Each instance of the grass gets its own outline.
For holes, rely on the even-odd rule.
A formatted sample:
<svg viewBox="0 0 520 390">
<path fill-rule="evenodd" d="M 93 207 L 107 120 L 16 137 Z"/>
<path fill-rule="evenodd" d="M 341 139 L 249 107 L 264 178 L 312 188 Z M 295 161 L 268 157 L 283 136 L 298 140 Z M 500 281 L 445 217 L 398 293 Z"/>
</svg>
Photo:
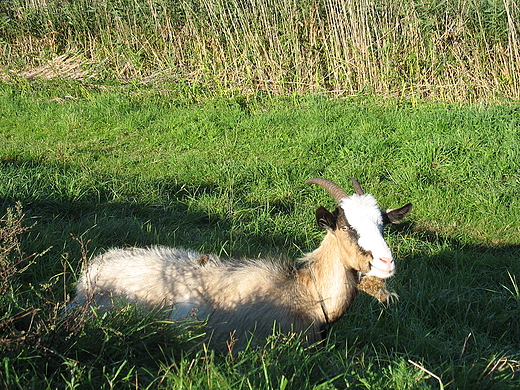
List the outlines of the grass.
<svg viewBox="0 0 520 390">
<path fill-rule="evenodd" d="M 236 93 L 252 95 L 256 93 L 281 94 L 324 93 L 338 95 L 354 95 L 365 93 L 416 99 L 427 98 L 455 101 L 487 101 L 491 99 L 518 99 L 520 95 L 520 8 L 515 1 L 416 1 L 364 1 L 344 0 L 340 1 L 192 0 L 183 2 L 168 0 L 4 0 L 0 6 L 0 62 L 5 78 L 11 79 L 19 75 L 30 79 L 64 77 L 86 80 L 132 82 L 203 87 L 226 94 Z"/>
<path fill-rule="evenodd" d="M 283 98 L 194 98 L 190 91 L 170 93 L 151 88 L 98 88 L 72 83 L 42 83 L 0 84 L 0 196 L 3 232 L 11 232 L 0 247 L 15 248 L 2 257 L 3 294 L 0 298 L 0 384 L 9 389 L 215 388 L 250 389 L 355 388 L 378 389 L 512 389 L 520 386 L 520 301 L 518 291 L 520 227 L 520 175 L 519 105 L 511 104 L 488 106 L 406 102 L 390 99 L 381 104 L 370 98 L 332 100 L 317 96 Z M 295 336 L 273 335 L 265 344 L 234 357 L 216 354 L 197 339 L 204 330 L 162 321 L 152 314 L 143 316 L 132 308 L 87 320 L 65 320 L 59 315 L 85 260 L 109 247 L 159 244 L 188 247 L 230 256 L 279 256 L 295 258 L 317 246 L 322 234 L 314 225 L 314 211 L 319 205 L 334 206 L 324 191 L 302 185 L 306 179 L 320 174 L 347 187 L 352 175 L 387 208 L 413 201 L 415 210 L 407 222 L 387 231 L 387 239 L 398 258 L 398 273 L 390 284 L 401 299 L 392 305 L 382 305 L 361 294 L 346 316 L 335 325 L 325 347 L 309 352 Z"/>
</svg>

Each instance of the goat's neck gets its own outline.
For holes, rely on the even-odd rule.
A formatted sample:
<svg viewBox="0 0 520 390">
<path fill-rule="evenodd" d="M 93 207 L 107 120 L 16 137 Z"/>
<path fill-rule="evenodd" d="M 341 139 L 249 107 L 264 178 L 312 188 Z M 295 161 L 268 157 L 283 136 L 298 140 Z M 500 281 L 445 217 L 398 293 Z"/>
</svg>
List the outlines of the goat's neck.
<svg viewBox="0 0 520 390">
<path fill-rule="evenodd" d="M 345 267 L 341 260 L 341 255 L 346 256 L 339 248 L 336 237 L 332 234 L 328 233 L 319 248 L 306 256 L 305 258 L 308 262 L 307 267 L 302 271 L 303 275 L 308 273 L 307 283 L 313 285 L 309 286 L 309 291 L 313 291 L 316 302 L 317 311 L 320 312 L 320 317 L 324 317 L 324 320 L 334 322 L 342 316 L 350 305 L 357 292 L 356 271 Z"/>
</svg>

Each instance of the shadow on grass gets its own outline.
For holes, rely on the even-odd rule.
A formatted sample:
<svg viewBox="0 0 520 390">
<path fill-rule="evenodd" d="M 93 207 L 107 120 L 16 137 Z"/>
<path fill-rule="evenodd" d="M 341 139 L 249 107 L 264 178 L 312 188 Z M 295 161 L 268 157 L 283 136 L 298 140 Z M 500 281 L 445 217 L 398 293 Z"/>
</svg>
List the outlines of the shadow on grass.
<svg viewBox="0 0 520 390">
<path fill-rule="evenodd" d="M 400 249 L 402 258 L 398 260 L 398 272 L 389 284 L 399 297 L 399 301 L 382 307 L 364 294 L 359 297 L 342 320 L 335 325 L 336 344 L 365 351 L 368 356 L 391 356 L 419 362 L 455 388 L 516 388 L 520 383 L 520 294 L 518 280 L 520 273 L 520 245 L 506 245 L 498 247 L 468 243 L 430 231 L 416 229 L 413 221 L 390 227 L 394 234 L 400 235 L 404 243 Z"/>
</svg>

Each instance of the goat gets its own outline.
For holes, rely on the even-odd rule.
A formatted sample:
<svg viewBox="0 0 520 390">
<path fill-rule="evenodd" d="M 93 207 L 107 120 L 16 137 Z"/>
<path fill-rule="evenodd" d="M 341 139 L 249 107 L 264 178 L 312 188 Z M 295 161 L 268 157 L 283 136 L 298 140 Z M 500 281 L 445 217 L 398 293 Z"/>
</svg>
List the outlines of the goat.
<svg viewBox="0 0 520 390">
<path fill-rule="evenodd" d="M 411 203 L 397 209 L 381 211 L 372 195 L 364 194 L 358 182 L 352 178 L 356 193 L 350 196 L 334 182 L 321 178 L 312 178 L 305 183 L 320 185 L 329 192 L 339 205 L 331 212 L 321 206 L 316 211 L 317 224 L 327 232 L 319 247 L 301 258 L 299 266 L 287 261 L 267 259 L 243 260 L 224 259 L 190 250 L 158 246 L 149 248 L 113 249 L 96 257 L 88 264 L 77 285 L 77 295 L 69 306 L 87 306 L 91 302 L 104 311 L 117 307 L 121 300 L 133 302 L 146 308 L 158 307 L 166 309 L 171 319 L 194 318 L 205 320 L 212 342 L 222 350 L 231 339 L 243 346 L 249 341 L 264 338 L 274 331 L 304 333 L 309 344 L 320 341 L 326 327 L 341 318 L 356 296 L 359 274 L 385 279 L 395 274 L 395 266 L 392 254 L 382 235 L 383 224 L 398 222 L 412 210 Z"/>
</svg>

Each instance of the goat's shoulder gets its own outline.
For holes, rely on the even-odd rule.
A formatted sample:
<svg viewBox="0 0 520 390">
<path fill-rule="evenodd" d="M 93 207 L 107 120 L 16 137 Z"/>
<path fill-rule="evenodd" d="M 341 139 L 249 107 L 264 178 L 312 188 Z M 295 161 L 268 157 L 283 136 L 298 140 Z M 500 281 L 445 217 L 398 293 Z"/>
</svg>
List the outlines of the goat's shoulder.
<svg viewBox="0 0 520 390">
<path fill-rule="evenodd" d="M 267 257 L 265 258 L 257 258 L 235 259 L 230 260 L 237 268 L 254 269 L 263 270 L 269 273 L 273 274 L 281 273 L 284 275 L 290 275 L 296 273 L 297 269 L 295 262 L 285 258 L 273 257 Z"/>
</svg>

